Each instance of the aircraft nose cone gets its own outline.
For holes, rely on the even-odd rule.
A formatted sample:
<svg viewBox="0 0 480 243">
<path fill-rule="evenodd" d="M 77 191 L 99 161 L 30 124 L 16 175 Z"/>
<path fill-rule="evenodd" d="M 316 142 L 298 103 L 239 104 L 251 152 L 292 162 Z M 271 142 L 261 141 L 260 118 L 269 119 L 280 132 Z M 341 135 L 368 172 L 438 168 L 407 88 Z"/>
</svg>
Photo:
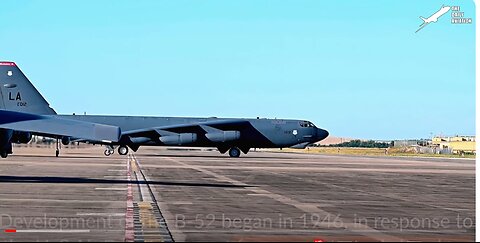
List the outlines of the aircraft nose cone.
<svg viewBox="0 0 480 243">
<path fill-rule="evenodd" d="M 329 136 L 329 132 L 325 130 L 318 128 L 317 129 L 317 136 L 316 136 L 318 140 L 319 141 L 320 141 L 328 137 Z"/>
</svg>

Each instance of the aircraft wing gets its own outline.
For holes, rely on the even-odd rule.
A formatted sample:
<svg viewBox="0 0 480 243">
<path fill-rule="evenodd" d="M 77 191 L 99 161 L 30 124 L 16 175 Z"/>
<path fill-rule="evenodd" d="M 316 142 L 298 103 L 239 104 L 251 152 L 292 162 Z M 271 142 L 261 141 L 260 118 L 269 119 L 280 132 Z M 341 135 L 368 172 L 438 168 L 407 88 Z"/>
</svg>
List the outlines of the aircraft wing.
<svg viewBox="0 0 480 243">
<path fill-rule="evenodd" d="M 238 139 L 242 131 L 246 129 L 251 129 L 251 124 L 247 121 L 239 119 L 240 120 L 223 120 L 219 119 L 219 120 L 185 124 L 178 124 L 128 131 L 122 133 L 121 141 L 129 143 L 132 149 L 136 150 L 140 144 L 151 142 L 161 141 L 165 144 L 169 144 L 164 139 L 173 138 L 182 134 L 190 137 L 195 135 L 195 140 L 198 141 L 204 139 L 216 142 L 222 142 L 226 139 L 230 140 L 234 139 Z"/>
<path fill-rule="evenodd" d="M 202 134 L 211 132 L 233 130 L 240 130 L 245 128 L 249 126 L 250 122 L 239 119 L 240 120 L 220 120 L 204 122 L 185 124 L 178 124 L 167 126 L 155 127 L 143 129 L 127 131 L 122 133 L 122 137 L 124 136 L 128 136 L 132 138 L 139 137 L 145 137 L 154 139 L 158 139 L 158 137 L 169 135 L 169 133 L 173 134 L 184 133 L 197 133 Z"/>
<path fill-rule="evenodd" d="M 92 141 L 115 142 L 119 141 L 121 132 L 119 127 L 87 122 L 73 120 L 61 118 L 55 116 L 41 115 L 37 115 L 29 113 L 17 112 L 4 110 L 0 110 L 0 129 L 8 129 L 17 131 L 28 132 L 35 134 L 53 137 L 65 136 L 69 137 L 80 138 Z"/>
</svg>

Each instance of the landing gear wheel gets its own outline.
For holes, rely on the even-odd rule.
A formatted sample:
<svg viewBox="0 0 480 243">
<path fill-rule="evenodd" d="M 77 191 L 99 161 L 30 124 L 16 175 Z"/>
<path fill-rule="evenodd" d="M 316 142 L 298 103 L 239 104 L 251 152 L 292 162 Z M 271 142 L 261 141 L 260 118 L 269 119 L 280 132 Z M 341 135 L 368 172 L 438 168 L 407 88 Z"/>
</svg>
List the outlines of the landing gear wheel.
<svg viewBox="0 0 480 243">
<path fill-rule="evenodd" d="M 120 146 L 118 149 L 118 153 L 121 155 L 127 155 L 129 151 L 128 147 L 124 146 Z"/>
<path fill-rule="evenodd" d="M 230 158 L 231 157 L 237 158 L 240 157 L 240 151 L 237 147 L 232 147 L 229 151 Z"/>
<path fill-rule="evenodd" d="M 8 157 L 8 153 L 5 151 L 1 151 L 0 154 L 1 158 L 7 158 Z"/>
<path fill-rule="evenodd" d="M 107 156 L 109 156 L 113 154 L 113 150 L 108 150 L 108 149 L 104 151 L 104 155 Z"/>
</svg>

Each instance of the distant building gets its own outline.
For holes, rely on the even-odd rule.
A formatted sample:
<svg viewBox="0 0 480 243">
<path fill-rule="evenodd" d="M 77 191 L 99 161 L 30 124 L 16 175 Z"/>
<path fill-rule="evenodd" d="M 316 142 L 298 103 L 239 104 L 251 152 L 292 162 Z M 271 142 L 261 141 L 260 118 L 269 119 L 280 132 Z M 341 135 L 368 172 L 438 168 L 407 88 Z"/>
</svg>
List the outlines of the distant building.
<svg viewBox="0 0 480 243">
<path fill-rule="evenodd" d="M 401 147 L 420 146 L 428 146 L 430 143 L 430 141 L 425 139 L 412 139 L 408 140 L 394 140 L 393 143 L 393 147 L 397 147 L 397 148 Z"/>
<path fill-rule="evenodd" d="M 475 136 L 456 136 L 452 137 L 434 137 L 432 140 L 432 145 L 438 146 L 438 148 L 443 149 L 451 149 L 453 153 L 457 154 L 460 153 L 476 153 L 476 141 Z"/>
</svg>

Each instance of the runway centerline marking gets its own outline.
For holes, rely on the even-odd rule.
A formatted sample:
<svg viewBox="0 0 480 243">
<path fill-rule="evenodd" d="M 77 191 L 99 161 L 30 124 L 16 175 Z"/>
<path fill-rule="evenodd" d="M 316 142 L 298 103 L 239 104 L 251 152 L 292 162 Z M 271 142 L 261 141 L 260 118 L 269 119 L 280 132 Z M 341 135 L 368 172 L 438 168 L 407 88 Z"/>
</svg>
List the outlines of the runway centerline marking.
<svg viewBox="0 0 480 243">
<path fill-rule="evenodd" d="M 306 171 L 311 172 L 333 172 L 337 173 L 344 172 L 365 172 L 394 173 L 417 174 L 421 173 L 442 174 L 463 174 L 468 175 L 475 174 L 475 170 L 470 168 L 454 169 L 434 169 L 436 168 L 428 169 L 403 169 L 393 168 L 389 169 L 367 168 L 351 168 L 329 167 L 330 168 L 322 167 L 290 167 L 266 166 L 242 166 L 241 168 L 244 170 L 253 170 L 280 171 L 291 172 L 295 171 L 302 172 Z M 200 165 L 195 167 L 197 171 L 204 170 L 207 175 L 211 172 L 207 169 L 236 170 L 239 169 L 232 166 L 224 166 L 220 165 L 216 166 L 206 165 Z M 183 165 L 146 165 L 145 168 L 161 168 L 172 169 L 191 168 L 191 167 Z M 222 178 L 222 175 L 218 175 L 218 178 Z M 239 186 L 244 185 L 240 182 Z M 163 159 L 167 159 L 170 157 L 166 157 Z"/>
</svg>

